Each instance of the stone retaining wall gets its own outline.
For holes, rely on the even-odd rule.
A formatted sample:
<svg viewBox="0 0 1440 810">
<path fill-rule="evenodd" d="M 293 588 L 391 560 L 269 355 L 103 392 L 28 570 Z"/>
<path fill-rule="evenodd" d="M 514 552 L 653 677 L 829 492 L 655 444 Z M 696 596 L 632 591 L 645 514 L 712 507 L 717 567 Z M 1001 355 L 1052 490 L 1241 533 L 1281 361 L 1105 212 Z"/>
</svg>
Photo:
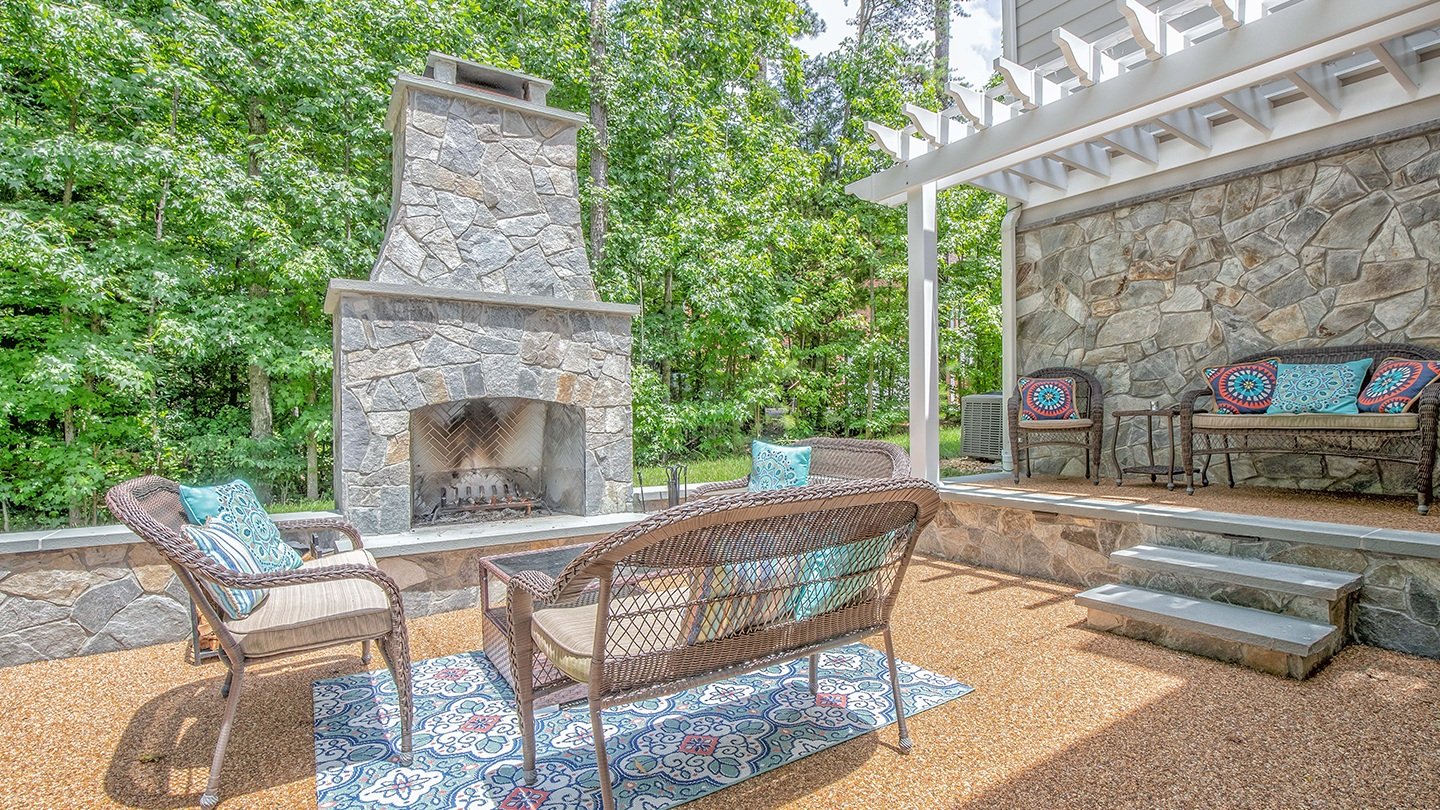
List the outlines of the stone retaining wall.
<svg viewBox="0 0 1440 810">
<path fill-rule="evenodd" d="M 190 601 L 165 561 L 148 545 L 138 542 L 81 549 L 0 554 L 0 667 L 186 640 L 190 632 Z M 604 535 L 595 535 L 381 558 L 377 564 L 400 584 L 408 619 L 479 606 L 479 561 L 484 556 L 594 541 Z M 480 623 L 477 615 L 475 649 L 480 648 Z"/>
<path fill-rule="evenodd" d="M 1203 386 L 1202 368 L 1272 348 L 1390 341 L 1440 344 L 1440 131 L 1336 154 L 1139 204 L 1038 227 L 1019 234 L 1017 275 L 1018 371 L 1054 365 L 1080 366 L 1097 375 L 1105 386 L 1108 409 L 1175 403 L 1182 392 Z M 1236 477 L 1310 488 L 1381 489 L 1374 462 L 1330 458 L 1327 470 L 1319 457 L 1271 457 L 1257 461 L 1241 456 L 1236 462 Z M 1038 450 L 1037 471 L 1083 474 L 1079 454 Z M 1413 491 L 1414 466 L 1386 465 L 1383 487 L 1396 492 Z M 1130 422 L 1118 440 L 1122 449 L 1143 443 L 1143 422 Z"/>
<path fill-rule="evenodd" d="M 1196 531 L 946 500 L 934 527 L 922 536 L 918 548 L 922 552 L 968 564 L 1085 587 L 1119 581 L 1119 571 L 1107 560 L 1111 551 L 1145 543 L 1182 547 L 1206 552 L 1361 573 L 1365 578 L 1352 614 L 1355 618 L 1352 640 L 1403 652 L 1440 659 L 1440 561 L 1239 535 Z"/>
</svg>

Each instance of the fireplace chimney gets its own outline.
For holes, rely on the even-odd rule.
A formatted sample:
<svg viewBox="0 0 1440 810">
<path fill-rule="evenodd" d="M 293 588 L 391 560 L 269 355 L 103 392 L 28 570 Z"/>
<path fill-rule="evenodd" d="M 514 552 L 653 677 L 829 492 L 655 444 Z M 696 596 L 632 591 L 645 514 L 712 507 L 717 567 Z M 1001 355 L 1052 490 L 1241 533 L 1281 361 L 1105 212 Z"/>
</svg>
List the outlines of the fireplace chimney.
<svg viewBox="0 0 1440 810">
<path fill-rule="evenodd" d="M 551 82 L 431 52 L 423 76 L 397 78 L 387 123 L 393 134 L 396 182 L 389 229 L 371 276 L 373 281 L 596 301 L 582 234 L 577 178 L 576 132 L 585 118 L 544 104 Z"/>
</svg>

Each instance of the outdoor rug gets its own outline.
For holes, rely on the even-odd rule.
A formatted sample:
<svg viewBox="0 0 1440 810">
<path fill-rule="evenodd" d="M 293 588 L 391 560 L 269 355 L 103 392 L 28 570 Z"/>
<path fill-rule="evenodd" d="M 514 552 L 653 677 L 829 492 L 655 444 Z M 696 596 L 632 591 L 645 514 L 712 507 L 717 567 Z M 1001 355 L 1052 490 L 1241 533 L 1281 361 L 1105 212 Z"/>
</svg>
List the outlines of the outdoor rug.
<svg viewBox="0 0 1440 810">
<path fill-rule="evenodd" d="M 320 808 L 392 807 L 469 810 L 555 810 L 601 807 L 588 710 L 584 704 L 539 710 L 537 784 L 525 787 L 521 767 L 521 739 L 512 691 L 481 652 L 425 660 L 414 665 L 416 716 L 413 765 L 404 768 L 393 761 L 390 738 L 399 736 L 394 686 L 385 670 L 317 681 L 313 685 L 318 804 Z M 894 722 L 886 663 L 882 652 L 857 643 L 822 654 L 819 696 L 809 694 L 805 659 L 667 696 L 603 711 L 619 810 L 660 810 L 680 805 Z M 971 688 L 945 676 L 900 661 L 901 682 L 907 717 L 968 694 Z"/>
</svg>

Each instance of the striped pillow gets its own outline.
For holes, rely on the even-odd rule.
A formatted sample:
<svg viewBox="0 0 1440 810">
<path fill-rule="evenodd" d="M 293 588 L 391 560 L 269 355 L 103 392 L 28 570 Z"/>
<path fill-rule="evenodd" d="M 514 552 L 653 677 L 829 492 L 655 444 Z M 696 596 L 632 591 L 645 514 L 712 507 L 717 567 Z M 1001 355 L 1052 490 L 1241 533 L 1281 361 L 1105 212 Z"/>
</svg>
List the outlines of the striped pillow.
<svg viewBox="0 0 1440 810">
<path fill-rule="evenodd" d="M 217 564 L 236 572 L 255 574 L 264 573 L 264 569 L 256 559 L 245 540 L 230 526 L 211 517 L 203 526 L 185 525 L 184 530 L 188 538 L 195 543 L 199 550 Z M 262 589 L 227 588 L 202 577 L 197 577 L 202 587 L 206 590 L 228 619 L 238 620 L 252 613 L 265 599 L 266 591 Z"/>
</svg>

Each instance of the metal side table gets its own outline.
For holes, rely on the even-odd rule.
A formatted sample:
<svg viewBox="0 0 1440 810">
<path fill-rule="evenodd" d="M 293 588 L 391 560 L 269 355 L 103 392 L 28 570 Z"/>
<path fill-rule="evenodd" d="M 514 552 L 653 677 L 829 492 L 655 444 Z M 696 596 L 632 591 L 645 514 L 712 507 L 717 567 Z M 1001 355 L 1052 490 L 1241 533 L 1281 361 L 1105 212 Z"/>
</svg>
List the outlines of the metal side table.
<svg viewBox="0 0 1440 810">
<path fill-rule="evenodd" d="M 1152 483 L 1157 482 L 1160 475 L 1165 475 L 1167 479 L 1167 490 L 1175 489 L 1175 474 L 1183 474 L 1183 468 L 1177 467 L 1175 429 L 1180 407 L 1156 408 L 1152 404 L 1152 408 L 1142 409 L 1118 410 L 1111 413 L 1114 419 L 1114 437 L 1111 443 L 1110 454 L 1115 471 L 1115 485 L 1121 486 L 1125 475 L 1148 475 Z M 1120 440 L 1122 419 L 1144 417 L 1146 421 L 1146 438 L 1145 447 L 1147 463 L 1143 465 L 1121 466 L 1118 456 L 1118 447 Z M 1154 431 L 1156 418 L 1164 418 L 1168 448 L 1168 464 L 1157 464 Z"/>
</svg>

